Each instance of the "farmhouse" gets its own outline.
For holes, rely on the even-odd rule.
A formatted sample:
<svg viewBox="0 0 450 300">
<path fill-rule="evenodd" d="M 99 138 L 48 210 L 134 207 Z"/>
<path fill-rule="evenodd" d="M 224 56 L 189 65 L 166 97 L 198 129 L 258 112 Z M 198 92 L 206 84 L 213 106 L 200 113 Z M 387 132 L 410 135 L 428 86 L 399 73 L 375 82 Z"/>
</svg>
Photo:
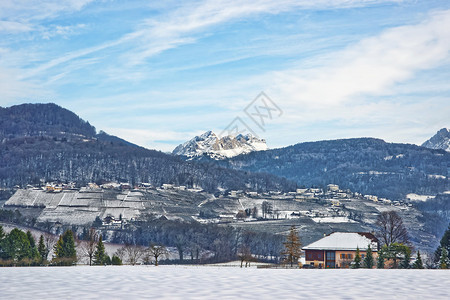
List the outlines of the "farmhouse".
<svg viewBox="0 0 450 300">
<path fill-rule="evenodd" d="M 380 246 L 378 240 L 372 233 L 362 232 L 334 232 L 307 246 L 303 247 L 305 254 L 305 259 L 306 263 L 317 268 L 349 268 L 354 259 L 358 247 L 360 250 L 361 259 L 365 258 L 366 250 L 370 244 L 375 259 Z"/>
</svg>

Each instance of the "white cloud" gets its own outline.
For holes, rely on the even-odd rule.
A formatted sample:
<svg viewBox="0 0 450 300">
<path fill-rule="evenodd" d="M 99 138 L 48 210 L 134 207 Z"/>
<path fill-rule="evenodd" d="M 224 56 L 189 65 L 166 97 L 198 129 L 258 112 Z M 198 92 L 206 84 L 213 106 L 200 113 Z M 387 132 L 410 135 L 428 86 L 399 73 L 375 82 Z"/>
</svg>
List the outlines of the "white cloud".
<svg viewBox="0 0 450 300">
<path fill-rule="evenodd" d="M 145 147 L 149 149 L 156 149 L 167 152 L 171 152 L 178 144 L 184 142 L 189 139 L 204 132 L 196 132 L 198 131 L 187 133 L 178 132 L 167 130 L 155 130 L 135 129 L 113 128 L 107 128 L 103 130 L 110 134 L 117 136 L 135 144 Z"/>
<path fill-rule="evenodd" d="M 34 82 L 20 80 L 19 75 L 19 70 L 4 68 L 0 66 L 0 90 L 1 92 L 0 105 L 4 106 L 9 105 L 18 101 L 26 102 L 29 101 L 34 101 L 35 99 L 39 99 L 51 97 L 54 94 L 50 91 L 48 91 L 38 84 Z"/>
<path fill-rule="evenodd" d="M 417 25 L 405 26 L 390 29 L 375 37 L 365 39 L 341 52 L 333 55 L 323 62 L 328 65 L 307 70 L 291 70 L 275 73 L 277 87 L 284 99 L 289 98 L 295 104 L 307 103 L 311 106 L 322 107 L 332 105 L 337 105 L 358 96 L 371 95 L 382 95 L 389 94 L 391 88 L 397 84 L 413 77 L 416 72 L 427 69 L 433 68 L 449 58 L 450 44 L 450 11 L 442 11 L 431 16 L 429 20 Z"/>
<path fill-rule="evenodd" d="M 140 64 L 148 58 L 179 46 L 195 42 L 197 38 L 196 34 L 208 28 L 230 21 L 263 13 L 270 14 L 277 14 L 292 9 L 329 9 L 355 7 L 387 2 L 403 2 L 399 0 L 326 0 L 308 1 L 282 0 L 278 1 L 264 0 L 247 1 L 229 0 L 214 0 L 212 1 L 190 2 L 173 11 L 162 15 L 157 19 L 148 19 L 143 21 L 136 31 L 126 34 L 118 39 L 68 53 L 59 58 L 56 58 L 29 72 L 26 76 L 33 76 L 52 67 L 96 52 L 127 43 L 129 47 L 134 40 L 134 45 L 123 56 L 120 62 L 130 69 Z M 93 0 L 74 0 L 61 3 L 55 0 L 47 0 L 38 2 L 39 4 L 26 6 L 22 1 L 17 2 L 9 0 L 2 4 L 8 15 L 18 13 L 17 20 L 40 20 L 53 17 L 63 12 L 72 12 L 80 10 Z"/>
<path fill-rule="evenodd" d="M 215 0 L 202 2 L 197 5 L 190 3 L 180 8 L 167 16 L 160 17 L 160 20 L 150 19 L 145 22 L 138 31 L 134 33 L 139 39 L 141 46 L 128 53 L 124 59 L 132 65 L 137 65 L 141 63 L 146 59 L 165 50 L 171 49 L 181 45 L 195 41 L 195 34 L 207 28 L 238 19 L 244 18 L 263 13 L 268 14 L 276 14 L 287 11 L 291 9 L 326 9 L 354 7 L 368 5 L 385 2 L 402 2 L 393 0 L 380 1 L 364 0 L 327 0 L 305 1 L 282 0 L 278 1 L 264 0 L 245 1 L 233 0 Z"/>
<path fill-rule="evenodd" d="M 20 20 L 25 21 L 35 21 L 53 18 L 62 13 L 75 12 L 80 10 L 90 3 L 94 1 L 94 0 L 37 0 L 30 1 L 28 0 L 2 0 L 0 3 L 0 18 L 19 21 Z"/>
<path fill-rule="evenodd" d="M 75 24 L 77 25 L 64 26 L 56 25 L 48 27 L 50 28 L 45 28 L 42 33 L 42 37 L 47 40 L 52 38 L 56 36 L 60 36 L 64 38 L 67 38 L 72 35 L 77 34 L 83 29 L 87 26 L 84 24 Z"/>
<path fill-rule="evenodd" d="M 364 39 L 341 52 L 330 54 L 325 58 L 319 58 L 305 69 L 294 69 L 275 72 L 268 83 L 268 93 L 281 106 L 285 113 L 282 119 L 275 121 L 272 134 L 277 141 L 281 131 L 285 132 L 283 139 L 289 134 L 294 141 L 307 140 L 315 140 L 314 136 L 333 138 L 368 136 L 380 137 L 392 141 L 421 143 L 423 138 L 441 127 L 450 125 L 448 118 L 450 110 L 448 93 L 450 89 L 447 81 L 438 76 L 448 76 L 447 72 L 435 71 L 436 82 L 423 84 L 417 77 L 427 70 L 450 65 L 450 10 L 432 13 L 426 21 L 416 25 L 403 26 L 389 29 L 376 36 Z"/>
<path fill-rule="evenodd" d="M 32 30 L 32 26 L 29 25 L 24 23 L 12 21 L 8 21 L 0 20 L 0 33 L 8 33 L 13 34 L 25 32 L 30 31 Z"/>
</svg>

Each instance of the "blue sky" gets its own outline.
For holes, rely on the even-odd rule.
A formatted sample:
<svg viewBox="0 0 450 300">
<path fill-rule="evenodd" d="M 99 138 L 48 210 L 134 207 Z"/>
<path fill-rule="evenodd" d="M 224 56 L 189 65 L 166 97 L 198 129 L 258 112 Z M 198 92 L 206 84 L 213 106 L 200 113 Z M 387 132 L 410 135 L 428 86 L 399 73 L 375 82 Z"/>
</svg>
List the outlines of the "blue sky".
<svg viewBox="0 0 450 300">
<path fill-rule="evenodd" d="M 75 112 L 97 128 L 149 148 L 170 151 L 177 145 L 210 129 L 220 134 L 237 116 L 259 136 L 266 139 L 270 148 L 285 146 L 305 141 L 357 137 L 378 137 L 390 142 L 421 143 L 443 127 L 450 127 L 450 1 L 385 1 L 365 0 L 265 1 L 137 1 L 49 0 L 39 1 L 1 0 L 0 5 L 0 106 L 7 106 L 27 102 L 54 102 Z M 243 111 L 263 90 L 282 111 L 266 121 L 262 129 Z"/>
</svg>

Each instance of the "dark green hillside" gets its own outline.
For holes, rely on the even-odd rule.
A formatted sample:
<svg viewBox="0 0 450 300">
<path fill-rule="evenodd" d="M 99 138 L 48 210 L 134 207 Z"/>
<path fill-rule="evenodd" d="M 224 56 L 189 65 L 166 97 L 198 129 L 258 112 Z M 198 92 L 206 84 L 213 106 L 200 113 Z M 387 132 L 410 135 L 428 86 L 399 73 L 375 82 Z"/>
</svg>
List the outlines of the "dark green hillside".
<svg viewBox="0 0 450 300">
<path fill-rule="evenodd" d="M 224 169 L 214 165 L 191 162 L 186 162 L 177 157 L 160 152 L 139 147 L 117 137 L 102 132 L 96 134 L 96 129 L 73 113 L 54 104 L 24 104 L 0 109 L 0 136 L 2 137 L 0 147 L 0 187 L 7 187 L 39 183 L 41 179 L 48 181 L 74 181 L 81 185 L 88 182 L 107 181 L 123 181 L 131 183 L 148 182 L 158 185 L 165 183 L 173 183 L 190 187 L 197 186 L 209 191 L 216 191 L 218 187 L 226 189 L 256 189 L 261 191 L 279 189 L 284 190 L 295 189 L 295 184 L 271 175 L 253 174 L 243 171 Z"/>
</svg>

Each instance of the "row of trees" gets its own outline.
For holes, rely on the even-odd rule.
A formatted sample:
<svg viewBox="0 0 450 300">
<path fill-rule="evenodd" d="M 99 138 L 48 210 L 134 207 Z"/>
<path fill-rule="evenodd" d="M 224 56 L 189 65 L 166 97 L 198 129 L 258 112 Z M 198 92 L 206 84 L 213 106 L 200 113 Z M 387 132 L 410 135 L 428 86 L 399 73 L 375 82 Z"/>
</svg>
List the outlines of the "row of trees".
<svg viewBox="0 0 450 300">
<path fill-rule="evenodd" d="M 37 244 L 33 236 L 30 231 L 25 232 L 16 228 L 12 229 L 9 233 L 5 233 L 4 229 L 0 225 L 0 263 L 2 266 L 23 265 L 42 265 L 48 263 L 47 259 L 48 257 L 50 246 L 53 245 L 53 236 L 49 235 L 41 235 Z M 55 261 L 61 257 L 61 248 L 57 253 L 55 247 Z M 63 244 L 59 243 L 60 247 Z"/>
<path fill-rule="evenodd" d="M 411 265 L 410 261 L 411 259 L 411 250 L 408 246 L 398 243 L 392 243 L 390 246 L 384 245 L 380 251 L 378 251 L 378 255 L 376 259 L 374 258 L 372 249 L 369 245 L 365 254 L 364 259 L 362 259 L 359 248 L 357 248 L 356 252 L 355 257 L 351 265 L 351 267 L 356 269 L 360 268 L 364 268 L 371 269 L 376 266 L 378 269 L 382 269 L 386 268 L 386 261 L 392 262 L 387 265 L 391 268 L 410 269 L 408 268 L 419 269 L 425 269 L 420 255 L 420 251 L 417 251 L 417 257 L 414 263 Z"/>
</svg>

